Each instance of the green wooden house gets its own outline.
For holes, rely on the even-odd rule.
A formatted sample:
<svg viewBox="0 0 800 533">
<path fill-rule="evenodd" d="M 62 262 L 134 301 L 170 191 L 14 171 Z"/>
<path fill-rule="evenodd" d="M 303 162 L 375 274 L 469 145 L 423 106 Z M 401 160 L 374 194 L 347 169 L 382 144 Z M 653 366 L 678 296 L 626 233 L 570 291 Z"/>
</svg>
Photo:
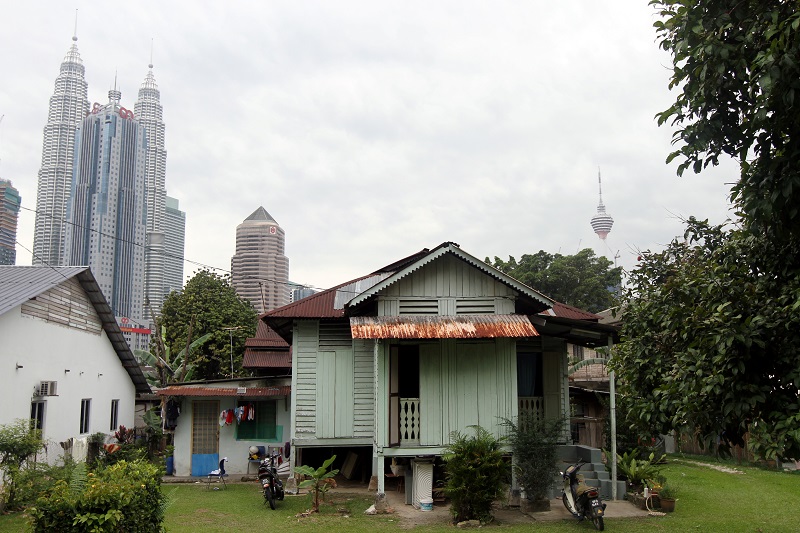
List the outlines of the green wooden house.
<svg viewBox="0 0 800 533">
<path fill-rule="evenodd" d="M 378 492 L 384 492 L 384 482 L 392 464 L 406 465 L 407 476 L 413 475 L 414 500 L 430 495 L 437 478 L 435 459 L 442 454 L 453 431 L 469 431 L 468 426 L 479 425 L 501 436 L 503 418 L 514 419 L 521 411 L 531 411 L 543 417 L 569 416 L 566 342 L 592 346 L 605 345 L 615 329 L 598 324 L 599 317 L 559 303 L 493 268 L 448 241 L 433 249 L 425 249 L 374 272 L 262 315 L 262 319 L 292 345 L 291 443 L 293 464 L 318 463 L 333 453 L 345 460 L 344 471 L 356 461 L 377 481 Z M 564 445 L 568 444 L 569 432 L 565 424 Z"/>
</svg>

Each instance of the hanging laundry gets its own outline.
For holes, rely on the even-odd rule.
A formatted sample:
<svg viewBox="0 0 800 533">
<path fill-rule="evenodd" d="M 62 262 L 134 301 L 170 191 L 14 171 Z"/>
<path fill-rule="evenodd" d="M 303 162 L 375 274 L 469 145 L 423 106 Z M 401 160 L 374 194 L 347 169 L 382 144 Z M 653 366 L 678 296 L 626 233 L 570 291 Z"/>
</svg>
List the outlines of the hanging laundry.
<svg viewBox="0 0 800 533">
<path fill-rule="evenodd" d="M 255 419 L 255 409 L 253 403 L 249 404 L 249 408 L 248 419 L 251 421 Z"/>
<path fill-rule="evenodd" d="M 230 425 L 233 424 L 235 415 L 234 414 L 234 410 L 232 409 L 228 409 L 226 413 L 226 417 L 225 422 L 226 425 Z"/>
<path fill-rule="evenodd" d="M 222 411 L 221 412 L 219 418 L 219 424 L 220 426 L 224 426 L 226 422 L 227 414 L 228 413 L 224 410 Z"/>
</svg>

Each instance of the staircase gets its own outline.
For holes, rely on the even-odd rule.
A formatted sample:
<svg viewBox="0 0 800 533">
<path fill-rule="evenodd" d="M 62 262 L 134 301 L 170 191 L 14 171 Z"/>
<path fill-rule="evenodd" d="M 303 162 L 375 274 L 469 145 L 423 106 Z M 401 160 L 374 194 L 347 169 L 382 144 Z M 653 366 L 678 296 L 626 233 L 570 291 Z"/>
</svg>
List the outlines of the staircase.
<svg viewBox="0 0 800 533">
<path fill-rule="evenodd" d="M 586 463 L 581 467 L 580 472 L 584 476 L 585 484 L 598 488 L 602 500 L 611 500 L 612 494 L 612 481 L 610 475 L 602 461 L 602 452 L 598 449 L 581 445 L 564 445 L 559 448 L 559 455 L 560 459 L 559 470 L 563 472 L 569 465 L 585 461 Z M 623 499 L 625 495 L 625 481 L 617 481 L 617 499 Z M 559 475 L 553 491 L 552 497 L 560 497 L 563 480 Z"/>
</svg>

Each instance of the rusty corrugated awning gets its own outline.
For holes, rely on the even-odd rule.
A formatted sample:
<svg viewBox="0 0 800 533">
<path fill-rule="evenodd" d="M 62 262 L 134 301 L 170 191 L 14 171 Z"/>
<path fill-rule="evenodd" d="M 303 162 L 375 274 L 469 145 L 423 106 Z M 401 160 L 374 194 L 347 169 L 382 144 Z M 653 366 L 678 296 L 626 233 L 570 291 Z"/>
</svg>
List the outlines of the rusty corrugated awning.
<svg viewBox="0 0 800 533">
<path fill-rule="evenodd" d="M 475 338 L 532 337 L 540 335 L 525 315 L 469 315 L 447 316 L 417 316 L 350 317 L 350 322 L 352 337 L 364 339 L 410 339 Z"/>
<path fill-rule="evenodd" d="M 291 386 L 255 387 L 221 388 L 213 387 L 168 386 L 158 390 L 156 394 L 160 396 L 193 397 L 241 397 L 248 398 L 277 397 L 288 396 L 291 392 Z"/>
</svg>

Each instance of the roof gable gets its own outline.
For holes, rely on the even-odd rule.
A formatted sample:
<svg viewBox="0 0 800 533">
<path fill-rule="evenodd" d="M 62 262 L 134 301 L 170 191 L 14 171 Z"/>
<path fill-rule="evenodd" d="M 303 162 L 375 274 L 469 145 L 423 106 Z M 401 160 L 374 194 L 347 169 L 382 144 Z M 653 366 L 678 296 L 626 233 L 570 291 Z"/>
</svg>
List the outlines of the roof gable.
<svg viewBox="0 0 800 533">
<path fill-rule="evenodd" d="M 121 331 L 114 315 L 93 275 L 88 267 L 82 266 L 59 267 L 39 266 L 0 266 L 0 315 L 61 284 L 74 278 L 78 281 L 102 323 L 102 328 L 116 353 L 123 367 L 129 375 L 138 393 L 150 393 L 151 391 L 139 365 Z"/>
<path fill-rule="evenodd" d="M 511 277 L 460 249 L 455 243 L 447 242 L 427 253 L 418 255 L 416 259 L 404 265 L 398 270 L 352 298 L 345 306 L 349 307 L 358 305 L 427 265 L 449 254 L 461 260 L 537 303 L 543 308 L 551 307 L 555 302 L 548 297 Z"/>
</svg>

